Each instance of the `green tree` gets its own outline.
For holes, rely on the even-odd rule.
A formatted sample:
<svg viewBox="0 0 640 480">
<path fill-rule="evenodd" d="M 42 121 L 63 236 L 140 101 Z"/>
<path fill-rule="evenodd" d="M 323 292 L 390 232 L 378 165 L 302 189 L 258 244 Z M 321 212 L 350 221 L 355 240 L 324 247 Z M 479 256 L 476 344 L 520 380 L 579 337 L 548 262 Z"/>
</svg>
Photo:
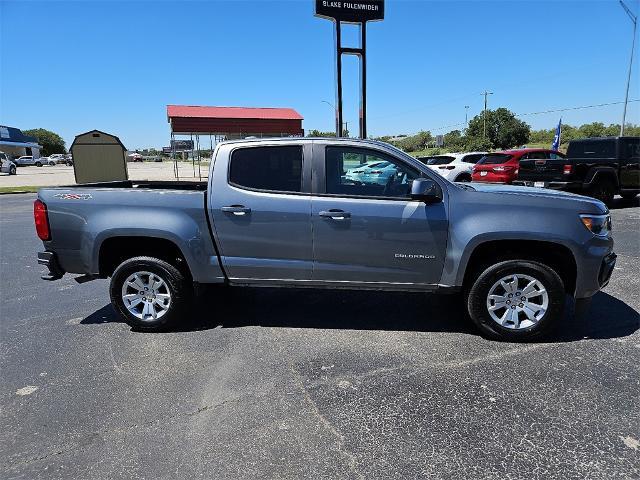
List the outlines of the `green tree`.
<svg viewBox="0 0 640 480">
<path fill-rule="evenodd" d="M 452 150 L 459 150 L 464 148 L 466 142 L 465 138 L 460 130 L 454 130 L 449 132 L 444 135 L 444 145 L 447 149 Z"/>
<path fill-rule="evenodd" d="M 412 136 L 408 136 L 396 142 L 397 146 L 407 152 L 420 151 L 426 149 L 429 143 L 433 142 L 433 135 L 428 131 L 421 131 L 417 134 Z"/>
<path fill-rule="evenodd" d="M 326 132 L 320 131 L 316 129 L 314 129 L 309 131 L 307 135 L 309 137 L 334 137 L 336 136 L 335 132 Z"/>
<path fill-rule="evenodd" d="M 61 136 L 51 131 L 40 128 L 22 131 L 24 134 L 35 137 L 37 141 L 43 148 L 41 152 L 42 156 L 47 156 L 58 153 L 63 154 L 68 152 L 65 147 L 65 143 Z"/>
<path fill-rule="evenodd" d="M 495 110 L 488 110 L 476 116 L 470 120 L 466 133 L 469 138 L 468 142 L 478 143 L 479 140 L 486 140 L 491 147 L 503 149 L 522 145 L 529 142 L 530 128 L 528 124 L 516 118 L 514 114 L 505 108 L 499 108 Z M 484 135 L 485 114 L 486 116 L 486 138 Z"/>
<path fill-rule="evenodd" d="M 605 127 L 603 123 L 599 122 L 594 122 L 589 124 L 584 124 L 579 127 L 579 134 L 583 137 L 599 137 L 604 136 L 605 131 Z"/>
</svg>

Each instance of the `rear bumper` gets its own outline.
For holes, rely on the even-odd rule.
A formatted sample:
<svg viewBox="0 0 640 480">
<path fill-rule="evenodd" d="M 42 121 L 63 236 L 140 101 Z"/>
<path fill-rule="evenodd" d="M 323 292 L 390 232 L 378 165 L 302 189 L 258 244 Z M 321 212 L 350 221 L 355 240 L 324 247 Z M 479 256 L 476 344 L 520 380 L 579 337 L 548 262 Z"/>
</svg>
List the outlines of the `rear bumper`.
<svg viewBox="0 0 640 480">
<path fill-rule="evenodd" d="M 580 192 L 584 190 L 584 186 L 582 182 L 565 182 L 559 181 L 529 180 L 523 180 L 519 179 L 513 181 L 513 185 L 535 187 L 535 184 L 541 182 L 543 183 L 542 187 L 547 188 L 566 191 L 573 192 Z"/>
<path fill-rule="evenodd" d="M 38 264 L 45 265 L 48 269 L 50 273 L 40 276 L 44 280 L 53 281 L 61 278 L 64 276 L 65 272 L 60 265 L 57 258 L 56 254 L 53 252 L 44 251 L 46 252 L 38 252 L 37 257 Z"/>
</svg>

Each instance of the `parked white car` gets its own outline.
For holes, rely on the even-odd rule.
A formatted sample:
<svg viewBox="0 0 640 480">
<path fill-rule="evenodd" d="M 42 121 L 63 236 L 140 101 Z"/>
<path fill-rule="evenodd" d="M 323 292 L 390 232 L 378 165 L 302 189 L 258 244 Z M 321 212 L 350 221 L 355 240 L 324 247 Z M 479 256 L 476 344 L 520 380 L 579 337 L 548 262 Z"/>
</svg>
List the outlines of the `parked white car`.
<svg viewBox="0 0 640 480">
<path fill-rule="evenodd" d="M 455 153 L 425 157 L 420 157 L 417 159 L 426 164 L 431 169 L 451 181 L 458 182 L 469 182 L 473 179 L 471 176 L 473 167 L 481 158 L 485 156 L 488 152 L 469 152 L 465 153 Z"/>
<path fill-rule="evenodd" d="M 16 175 L 16 164 L 8 158 L 5 152 L 0 152 L 0 172 L 4 173 L 8 173 L 10 175 Z"/>
</svg>

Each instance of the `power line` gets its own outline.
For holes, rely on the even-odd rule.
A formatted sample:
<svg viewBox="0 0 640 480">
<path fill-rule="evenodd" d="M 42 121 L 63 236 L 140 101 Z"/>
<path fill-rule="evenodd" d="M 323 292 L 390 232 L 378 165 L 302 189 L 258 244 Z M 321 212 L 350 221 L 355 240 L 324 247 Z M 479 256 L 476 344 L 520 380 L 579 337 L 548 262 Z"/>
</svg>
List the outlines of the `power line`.
<svg viewBox="0 0 640 480">
<path fill-rule="evenodd" d="M 515 114 L 516 117 L 530 116 L 550 113 L 554 113 L 567 111 L 601 107 L 615 105 L 619 105 L 625 103 L 624 101 L 619 101 L 617 102 L 613 102 L 597 104 L 563 108 L 546 110 L 544 111 L 532 112 L 519 114 Z M 435 128 L 430 128 L 426 130 L 433 131 L 438 131 L 454 127 L 464 126 L 464 123 L 459 123 L 442 126 Z M 632 99 L 628 101 L 629 103 L 636 102 L 640 102 L 640 99 Z"/>
<path fill-rule="evenodd" d="M 619 102 L 614 102 L 598 104 L 582 106 L 572 107 L 542 111 L 519 114 L 515 115 L 520 117 L 522 116 L 537 115 L 541 114 L 561 112 L 565 111 L 578 110 L 582 109 L 603 107 L 604 106 L 617 105 L 625 103 L 624 101 L 617 101 Z M 633 99 L 628 101 L 629 103 L 634 102 L 638 102 L 640 99 Z"/>
</svg>

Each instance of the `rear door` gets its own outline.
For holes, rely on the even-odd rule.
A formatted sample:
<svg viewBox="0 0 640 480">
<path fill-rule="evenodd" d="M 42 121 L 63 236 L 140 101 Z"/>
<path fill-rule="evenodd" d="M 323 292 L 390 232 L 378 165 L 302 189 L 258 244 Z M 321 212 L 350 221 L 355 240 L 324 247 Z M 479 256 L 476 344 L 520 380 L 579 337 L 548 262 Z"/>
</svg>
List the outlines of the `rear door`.
<svg viewBox="0 0 640 480">
<path fill-rule="evenodd" d="M 228 167 L 225 173 L 223 164 L 214 166 L 209 205 L 215 234 L 226 273 L 232 280 L 249 282 L 254 281 L 292 282 L 310 279 L 312 270 L 312 242 L 310 216 L 311 208 L 309 186 L 311 142 L 307 144 L 247 145 L 234 148 L 233 144 L 223 147 L 230 149 Z"/>
<path fill-rule="evenodd" d="M 380 151 L 357 147 L 328 145 L 317 142 L 314 146 L 314 179 L 312 203 L 312 214 L 314 257 L 313 281 L 346 285 L 364 285 L 385 288 L 400 284 L 405 288 L 413 286 L 419 288 L 438 283 L 441 276 L 447 239 L 447 227 L 446 202 L 430 205 L 408 198 L 413 179 L 426 175 L 402 160 Z M 346 176 L 346 172 L 354 166 L 377 160 L 389 162 L 392 168 L 387 167 L 382 178 L 370 178 L 365 182 L 352 182 Z"/>
</svg>

